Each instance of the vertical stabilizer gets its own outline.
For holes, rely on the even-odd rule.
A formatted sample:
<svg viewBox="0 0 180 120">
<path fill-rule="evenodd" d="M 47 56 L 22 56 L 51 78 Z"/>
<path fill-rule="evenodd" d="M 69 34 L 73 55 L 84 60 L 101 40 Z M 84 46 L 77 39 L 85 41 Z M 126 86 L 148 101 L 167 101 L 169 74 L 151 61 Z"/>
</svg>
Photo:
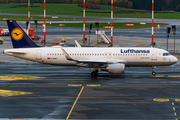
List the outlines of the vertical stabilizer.
<svg viewBox="0 0 180 120">
<path fill-rule="evenodd" d="M 13 48 L 25 48 L 36 47 L 40 47 L 34 43 L 31 39 L 24 31 L 20 26 L 15 20 L 7 20 L 7 22 L 11 38 L 13 46 Z"/>
</svg>

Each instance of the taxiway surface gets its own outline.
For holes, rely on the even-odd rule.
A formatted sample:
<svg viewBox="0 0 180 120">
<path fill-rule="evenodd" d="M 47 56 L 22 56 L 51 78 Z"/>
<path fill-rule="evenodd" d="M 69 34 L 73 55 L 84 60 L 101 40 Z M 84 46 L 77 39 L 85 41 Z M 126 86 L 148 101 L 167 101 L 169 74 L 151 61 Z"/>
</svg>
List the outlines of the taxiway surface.
<svg viewBox="0 0 180 120">
<path fill-rule="evenodd" d="M 138 120 L 143 119 L 178 119 L 180 112 L 180 83 L 179 79 L 180 75 L 179 70 L 179 64 L 168 67 L 158 67 L 156 70 L 158 76 L 151 76 L 151 68 L 127 68 L 124 75 L 110 75 L 104 72 L 100 72 L 99 77 L 92 79 L 90 75 L 91 70 L 89 69 L 73 67 L 66 67 L 46 65 L 35 63 L 10 63 L 0 62 L 0 74 L 1 72 L 0 81 L 0 116 L 7 119 L 12 118 L 35 119 L 66 119 L 69 114 L 69 119 L 123 119 L 121 120 L 130 119 L 134 119 Z"/>
</svg>

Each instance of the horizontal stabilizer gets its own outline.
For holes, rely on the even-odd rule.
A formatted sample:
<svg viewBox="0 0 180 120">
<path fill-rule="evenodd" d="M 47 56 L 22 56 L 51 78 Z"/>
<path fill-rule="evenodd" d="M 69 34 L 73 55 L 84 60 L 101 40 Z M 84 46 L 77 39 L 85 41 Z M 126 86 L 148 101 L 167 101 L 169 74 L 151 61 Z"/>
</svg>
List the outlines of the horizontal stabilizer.
<svg viewBox="0 0 180 120">
<path fill-rule="evenodd" d="M 26 52 L 22 51 L 9 50 L 4 50 L 3 53 L 7 53 L 18 54 L 26 54 Z"/>
</svg>

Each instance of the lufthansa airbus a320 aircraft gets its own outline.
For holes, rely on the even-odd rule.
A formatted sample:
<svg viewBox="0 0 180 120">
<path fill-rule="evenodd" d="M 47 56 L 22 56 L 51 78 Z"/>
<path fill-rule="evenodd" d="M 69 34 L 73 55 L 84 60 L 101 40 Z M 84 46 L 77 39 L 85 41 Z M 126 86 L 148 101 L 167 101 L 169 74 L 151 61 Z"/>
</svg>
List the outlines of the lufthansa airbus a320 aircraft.
<svg viewBox="0 0 180 120">
<path fill-rule="evenodd" d="M 100 47 L 58 47 L 41 47 L 35 44 L 30 38 L 23 30 L 15 20 L 7 20 L 7 21 L 13 46 L 13 49 L 10 49 L 4 50 L 4 54 L 10 55 L 16 57 L 32 61 L 47 64 L 49 64 L 67 66 L 74 66 L 87 67 L 94 68 L 91 74 L 92 77 L 97 77 L 98 75 L 98 69 L 100 69 L 104 71 L 108 71 L 111 74 L 123 74 L 125 69 L 125 67 L 129 67 L 133 66 L 138 67 L 138 66 L 145 67 L 152 67 L 152 74 L 155 75 L 154 67 L 157 66 L 166 66 L 174 64 L 177 62 L 177 58 L 172 55 L 167 51 L 162 49 L 143 47 L 118 47 L 114 48 Z"/>
</svg>

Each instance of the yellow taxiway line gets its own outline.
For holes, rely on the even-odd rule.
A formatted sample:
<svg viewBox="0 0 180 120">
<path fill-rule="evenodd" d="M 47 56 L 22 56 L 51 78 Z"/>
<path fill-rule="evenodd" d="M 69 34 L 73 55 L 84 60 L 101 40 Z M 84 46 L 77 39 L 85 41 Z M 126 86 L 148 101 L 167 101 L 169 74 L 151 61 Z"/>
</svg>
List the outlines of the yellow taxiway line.
<svg viewBox="0 0 180 120">
<path fill-rule="evenodd" d="M 21 80 L 35 79 L 41 79 L 45 77 L 41 77 L 29 76 L 23 76 L 17 75 L 19 76 L 15 75 L 9 75 L 7 76 L 0 76 L 0 80 L 7 81 Z"/>
<path fill-rule="evenodd" d="M 168 77 L 180 77 L 180 75 L 168 75 Z"/>
<path fill-rule="evenodd" d="M 102 86 L 99 84 L 87 84 L 87 86 L 92 87 Z"/>
<path fill-rule="evenodd" d="M 164 75 L 152 75 L 152 77 L 164 77 Z"/>
<path fill-rule="evenodd" d="M 180 102 L 180 99 L 175 99 L 176 102 Z"/>
<path fill-rule="evenodd" d="M 93 87 L 97 87 L 102 85 L 99 84 L 89 84 L 85 85 L 79 84 L 68 84 L 68 86 L 75 87 L 84 86 Z"/>
<path fill-rule="evenodd" d="M 79 98 L 79 97 L 81 94 L 84 88 L 84 86 L 83 86 L 80 91 L 72 107 L 66 119 L 67 120 L 69 119 L 69 115 L 70 116 L 73 109 L 76 104 L 76 103 Z"/>
<path fill-rule="evenodd" d="M 158 98 L 154 98 L 153 101 L 160 102 L 169 102 L 169 99 Z"/>
<path fill-rule="evenodd" d="M 30 94 L 34 94 L 31 92 L 24 92 L 20 91 L 6 90 L 0 89 L 0 96 L 7 97 L 12 96 L 25 95 Z"/>
<path fill-rule="evenodd" d="M 83 85 L 81 84 L 68 84 L 68 86 L 76 87 L 81 86 Z"/>
</svg>

